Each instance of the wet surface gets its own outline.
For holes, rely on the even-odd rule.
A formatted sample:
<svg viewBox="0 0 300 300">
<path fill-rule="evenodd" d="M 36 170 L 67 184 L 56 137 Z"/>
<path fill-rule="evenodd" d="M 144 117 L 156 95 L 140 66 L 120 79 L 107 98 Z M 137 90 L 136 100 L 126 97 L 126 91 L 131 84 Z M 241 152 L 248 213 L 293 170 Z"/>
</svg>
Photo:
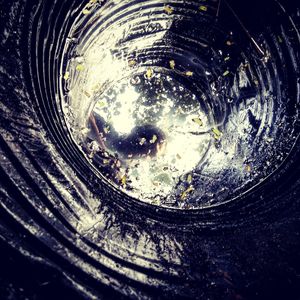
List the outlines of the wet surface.
<svg viewBox="0 0 300 300">
<path fill-rule="evenodd" d="M 169 5 L 163 5 L 159 2 L 140 2 L 138 10 L 136 1 L 128 1 L 117 5 L 109 2 L 101 7 L 95 2 L 88 3 L 71 27 L 62 56 L 61 93 L 66 120 L 76 141 L 92 159 L 97 152 L 106 151 L 120 161 L 118 167 L 109 159 L 93 159 L 94 166 L 124 192 L 137 199 L 154 205 L 186 209 L 207 207 L 230 201 L 252 188 L 274 172 L 284 161 L 294 145 L 297 135 L 295 124 L 299 118 L 297 110 L 292 111 L 293 106 L 299 105 L 295 97 L 288 101 L 286 93 L 293 78 L 286 78 L 282 67 L 286 59 L 290 60 L 291 67 L 298 69 L 294 62 L 295 54 L 286 40 L 288 30 L 278 25 L 260 32 L 250 24 L 243 24 L 244 12 L 236 13 L 229 3 L 224 2 L 217 12 L 215 2 L 200 5 L 192 1 L 175 1 Z M 221 8 L 222 18 L 217 18 Z M 253 5 L 258 11 L 260 6 Z"/>
<path fill-rule="evenodd" d="M 287 4 L 285 9 L 276 1 L 253 1 L 241 4 L 237 1 L 211 1 L 175 1 L 165 4 L 155 1 L 88 2 L 74 1 L 1 1 L 3 25 L 0 29 L 0 158 L 0 235 L 3 252 L 0 275 L 0 289 L 4 297 L 42 299 L 48 293 L 36 288 L 48 282 L 63 295 L 72 290 L 75 297 L 91 299 L 128 297 L 135 299 L 171 298 L 214 299 L 298 299 L 300 266 L 299 261 L 299 195 L 299 34 L 297 27 L 299 14 L 294 4 Z M 22 280 L 31 266 L 34 270 L 33 281 Z M 8 270 L 20 267 L 15 276 Z M 43 280 L 39 279 L 39 272 L 44 272 Z"/>
</svg>

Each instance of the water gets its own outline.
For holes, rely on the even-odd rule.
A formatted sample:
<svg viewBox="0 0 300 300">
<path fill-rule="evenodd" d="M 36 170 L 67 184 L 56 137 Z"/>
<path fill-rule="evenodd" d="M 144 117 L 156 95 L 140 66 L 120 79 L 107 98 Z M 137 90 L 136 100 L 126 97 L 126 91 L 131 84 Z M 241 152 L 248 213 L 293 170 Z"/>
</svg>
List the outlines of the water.
<svg viewBox="0 0 300 300">
<path fill-rule="evenodd" d="M 158 1 L 144 2 L 127 1 L 113 5 L 109 2 L 101 6 L 98 2 L 90 2 L 80 11 L 68 34 L 68 39 L 60 58 L 59 73 L 59 92 L 67 123 L 77 144 L 81 146 L 96 169 L 114 185 L 130 196 L 150 204 L 174 208 L 197 209 L 225 203 L 250 190 L 274 172 L 285 160 L 292 148 L 297 136 L 295 125 L 298 119 L 298 110 L 291 110 L 298 100 L 294 98 L 290 104 L 284 92 L 288 83 L 281 69 L 286 59 L 292 63 L 294 54 L 288 46 L 286 31 L 278 26 L 271 31 L 267 28 L 262 32 L 250 31 L 230 5 L 222 4 L 223 17 L 218 21 L 216 15 L 217 3 L 211 2 L 201 5 L 193 1 L 175 1 L 170 5 L 164 5 Z M 92 139 L 100 144 L 100 148 L 90 150 Z M 98 129 L 91 122 L 91 114 L 98 120 Z M 102 151 L 108 152 L 104 160 L 98 157 Z M 153 151 L 152 147 L 160 144 L 163 149 Z M 156 130 L 162 137 L 157 140 Z M 100 142 L 95 135 L 102 135 Z M 113 160 L 119 160 L 116 168 Z"/>
</svg>

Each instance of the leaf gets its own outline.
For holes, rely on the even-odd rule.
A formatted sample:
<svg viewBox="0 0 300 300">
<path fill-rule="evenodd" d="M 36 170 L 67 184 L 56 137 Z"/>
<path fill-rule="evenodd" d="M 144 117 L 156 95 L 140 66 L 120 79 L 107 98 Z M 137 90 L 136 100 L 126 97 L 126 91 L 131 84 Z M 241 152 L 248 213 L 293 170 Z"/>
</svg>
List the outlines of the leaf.
<svg viewBox="0 0 300 300">
<path fill-rule="evenodd" d="M 185 200 L 187 198 L 188 194 L 194 191 L 194 187 L 191 185 L 182 193 L 180 198 L 182 199 L 180 200 Z"/>
<path fill-rule="evenodd" d="M 150 141 L 151 144 L 155 143 L 157 140 L 158 139 L 156 135 L 153 135 L 152 139 Z"/>
<path fill-rule="evenodd" d="M 146 138 L 141 138 L 139 142 L 139 143 L 141 146 L 144 145 L 145 141 L 146 143 Z"/>
<path fill-rule="evenodd" d="M 153 73 L 154 73 L 152 69 L 150 68 L 149 68 L 146 73 L 146 76 L 148 80 L 152 78 L 153 77 Z"/>
<path fill-rule="evenodd" d="M 83 91 L 84 95 L 88 97 L 89 99 L 91 96 L 91 94 L 86 91 Z"/>
<path fill-rule="evenodd" d="M 105 126 L 103 130 L 104 132 L 104 133 L 108 134 L 110 132 L 110 128 L 111 127 L 107 126 L 106 127 Z"/>
<path fill-rule="evenodd" d="M 165 7 L 164 5 L 164 10 L 168 15 L 169 13 L 169 15 L 173 13 L 174 10 L 171 6 L 167 5 Z"/>
<path fill-rule="evenodd" d="M 170 66 L 171 69 L 175 69 L 175 61 L 174 60 L 170 60 L 169 62 Z"/>
<path fill-rule="evenodd" d="M 123 175 L 121 179 L 121 183 L 124 187 L 126 185 L 127 181 L 126 175 Z"/>
<path fill-rule="evenodd" d="M 83 9 L 82 12 L 82 14 L 87 15 L 91 13 L 91 11 L 87 9 Z"/>
<path fill-rule="evenodd" d="M 99 101 L 101 102 L 98 102 L 97 106 L 100 108 L 102 108 L 106 106 L 106 103 L 103 101 Z"/>
<path fill-rule="evenodd" d="M 130 60 L 129 59 L 128 64 L 130 67 L 133 67 L 138 63 L 134 60 Z"/>
<path fill-rule="evenodd" d="M 230 72 L 227 70 L 223 73 L 223 76 L 227 76 Z"/>
<path fill-rule="evenodd" d="M 251 166 L 250 165 L 246 165 L 245 169 L 247 172 L 251 172 Z"/>
<path fill-rule="evenodd" d="M 187 181 L 190 185 L 192 183 L 192 179 L 193 179 L 191 174 L 189 174 L 187 178 Z"/>
<path fill-rule="evenodd" d="M 198 116 L 197 118 L 194 118 L 191 120 L 200 126 L 203 126 L 203 122 Z"/>
<path fill-rule="evenodd" d="M 66 71 L 63 77 L 65 79 L 63 80 L 68 80 L 69 78 L 70 73 L 67 71 Z"/>
<path fill-rule="evenodd" d="M 193 72 L 191 71 L 187 71 L 186 70 L 185 75 L 189 77 L 193 76 Z"/>
<path fill-rule="evenodd" d="M 79 71 L 83 71 L 84 70 L 84 66 L 82 64 L 78 64 L 76 67 L 76 70 Z"/>
<path fill-rule="evenodd" d="M 221 138 L 222 134 L 223 133 L 216 128 L 213 128 L 212 131 L 214 133 L 214 137 L 217 141 L 218 140 Z"/>
<path fill-rule="evenodd" d="M 202 11 L 207 11 L 207 7 L 205 6 L 201 6 L 198 8 Z"/>
</svg>

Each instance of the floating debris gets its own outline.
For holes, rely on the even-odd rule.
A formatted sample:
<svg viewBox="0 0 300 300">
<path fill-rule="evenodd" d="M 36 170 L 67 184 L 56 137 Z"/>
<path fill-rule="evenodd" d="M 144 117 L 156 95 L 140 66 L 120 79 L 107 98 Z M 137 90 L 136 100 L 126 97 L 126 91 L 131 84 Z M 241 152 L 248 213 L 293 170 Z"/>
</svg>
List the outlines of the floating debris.
<svg viewBox="0 0 300 300">
<path fill-rule="evenodd" d="M 79 64 L 76 66 L 76 70 L 79 71 L 83 71 L 84 69 L 84 68 L 83 64 Z"/>
<path fill-rule="evenodd" d="M 130 60 L 129 59 L 128 64 L 130 67 L 133 67 L 138 63 L 134 60 Z"/>
<path fill-rule="evenodd" d="M 189 77 L 193 76 L 193 72 L 191 71 L 187 71 L 186 70 L 185 75 Z"/>
<path fill-rule="evenodd" d="M 175 61 L 174 60 L 170 60 L 169 62 L 170 66 L 171 69 L 175 69 Z"/>
<path fill-rule="evenodd" d="M 187 178 L 187 183 L 191 184 L 192 182 L 193 177 L 192 176 L 190 173 Z"/>
<path fill-rule="evenodd" d="M 185 200 L 190 193 L 194 191 L 194 187 L 191 185 L 182 193 L 180 198 L 182 199 L 180 200 Z"/>
<path fill-rule="evenodd" d="M 259 82 L 255 77 L 253 81 L 255 85 L 255 86 L 259 86 Z"/>
<path fill-rule="evenodd" d="M 100 108 L 102 108 L 106 106 L 106 103 L 103 101 L 101 101 L 97 103 L 97 106 Z"/>
<path fill-rule="evenodd" d="M 146 75 L 147 79 L 151 79 L 152 78 L 154 73 L 152 69 L 150 68 L 149 68 L 146 73 Z"/>
<path fill-rule="evenodd" d="M 202 5 L 202 6 L 199 7 L 199 10 L 203 11 L 207 11 L 207 7 Z"/>
<path fill-rule="evenodd" d="M 127 179 L 126 175 L 123 175 L 121 179 L 121 183 L 123 187 L 125 187 L 127 182 Z"/>
<path fill-rule="evenodd" d="M 203 126 L 203 122 L 198 116 L 197 118 L 193 118 L 192 121 L 200 126 Z"/>
<path fill-rule="evenodd" d="M 85 8 L 85 9 L 82 10 L 82 14 L 87 15 L 91 13 L 91 11 Z"/>
<path fill-rule="evenodd" d="M 230 72 L 227 70 L 223 73 L 223 76 L 227 76 Z"/>
<path fill-rule="evenodd" d="M 91 94 L 89 92 L 85 91 L 83 91 L 84 95 L 89 98 L 91 98 Z"/>
<path fill-rule="evenodd" d="M 165 7 L 164 5 L 164 10 L 168 15 L 169 13 L 169 15 L 173 13 L 174 10 L 171 6 L 167 5 Z"/>
<path fill-rule="evenodd" d="M 250 165 L 246 165 L 245 169 L 247 172 L 251 172 L 251 166 Z"/>
<path fill-rule="evenodd" d="M 66 71 L 63 77 L 65 79 L 63 80 L 68 80 L 69 79 L 70 73 L 67 71 Z"/>
<path fill-rule="evenodd" d="M 153 135 L 152 139 L 150 141 L 151 144 L 155 143 L 157 140 L 158 139 L 156 135 Z"/>
<path fill-rule="evenodd" d="M 141 138 L 139 142 L 139 143 L 141 146 L 145 144 L 146 140 L 146 138 Z"/>
<path fill-rule="evenodd" d="M 218 128 L 213 128 L 212 131 L 214 135 L 214 137 L 216 140 L 220 140 L 221 136 L 222 136 L 222 132 L 217 129 Z"/>
</svg>

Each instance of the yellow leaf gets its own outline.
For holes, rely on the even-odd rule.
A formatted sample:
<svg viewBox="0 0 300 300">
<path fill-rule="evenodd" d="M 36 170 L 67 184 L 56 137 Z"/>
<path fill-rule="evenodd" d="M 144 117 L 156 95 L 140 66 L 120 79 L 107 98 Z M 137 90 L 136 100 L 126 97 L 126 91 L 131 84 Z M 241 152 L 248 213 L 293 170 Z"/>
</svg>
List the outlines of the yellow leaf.
<svg viewBox="0 0 300 300">
<path fill-rule="evenodd" d="M 189 193 L 193 192 L 194 190 L 193 186 L 192 185 L 188 187 L 187 190 L 184 191 L 181 195 L 181 200 L 185 200 Z"/>
<path fill-rule="evenodd" d="M 165 7 L 164 5 L 164 10 L 168 15 L 169 13 L 169 15 L 173 13 L 174 10 L 171 6 L 167 5 Z"/>
<path fill-rule="evenodd" d="M 150 68 L 149 68 L 146 73 L 146 75 L 147 79 L 151 79 L 153 75 L 153 70 Z"/>
<path fill-rule="evenodd" d="M 92 12 L 87 9 L 83 9 L 82 12 L 84 15 L 87 15 L 91 13 Z"/>
<path fill-rule="evenodd" d="M 136 65 L 138 63 L 134 60 L 129 60 L 128 63 L 129 66 L 132 67 Z"/>
<path fill-rule="evenodd" d="M 103 130 L 107 135 L 110 131 L 110 127 L 108 126 L 106 128 L 105 126 Z"/>
<path fill-rule="evenodd" d="M 121 182 L 124 187 L 125 186 L 127 181 L 126 175 L 124 175 L 123 177 L 122 175 Z"/>
<path fill-rule="evenodd" d="M 70 73 L 68 72 L 69 71 L 65 72 L 64 77 L 63 75 L 64 80 L 68 80 L 69 78 Z"/>
<path fill-rule="evenodd" d="M 153 135 L 152 139 L 150 141 L 151 144 L 155 143 L 157 140 L 158 139 L 156 135 Z"/>
<path fill-rule="evenodd" d="M 84 66 L 82 64 L 78 64 L 76 67 L 76 70 L 79 71 L 83 71 L 84 70 Z"/>
<path fill-rule="evenodd" d="M 186 70 L 185 75 L 189 77 L 193 76 L 193 72 L 191 71 L 187 71 Z"/>
<path fill-rule="evenodd" d="M 222 134 L 223 133 L 216 128 L 213 128 L 212 131 L 214 133 L 214 137 L 217 141 L 218 140 L 221 138 Z"/>
<path fill-rule="evenodd" d="M 105 105 L 107 104 L 103 101 L 99 101 L 101 102 L 98 102 L 97 106 L 100 108 L 107 106 Z"/>
<path fill-rule="evenodd" d="M 139 142 L 140 145 L 144 145 L 145 141 L 146 143 L 146 138 L 141 138 Z"/>
<path fill-rule="evenodd" d="M 227 70 L 223 73 L 223 76 L 227 76 L 230 72 Z"/>
<path fill-rule="evenodd" d="M 170 68 L 173 69 L 175 69 L 175 61 L 174 60 L 170 60 L 169 65 L 170 63 Z"/>
<path fill-rule="evenodd" d="M 203 11 L 207 11 L 207 7 L 205 6 L 200 6 L 199 9 Z"/>
<path fill-rule="evenodd" d="M 251 166 L 249 165 L 248 164 L 245 168 L 245 169 L 247 172 L 251 172 Z"/>
<path fill-rule="evenodd" d="M 203 126 L 203 123 L 201 119 L 199 118 L 194 118 L 191 120 L 200 126 Z"/>
</svg>

